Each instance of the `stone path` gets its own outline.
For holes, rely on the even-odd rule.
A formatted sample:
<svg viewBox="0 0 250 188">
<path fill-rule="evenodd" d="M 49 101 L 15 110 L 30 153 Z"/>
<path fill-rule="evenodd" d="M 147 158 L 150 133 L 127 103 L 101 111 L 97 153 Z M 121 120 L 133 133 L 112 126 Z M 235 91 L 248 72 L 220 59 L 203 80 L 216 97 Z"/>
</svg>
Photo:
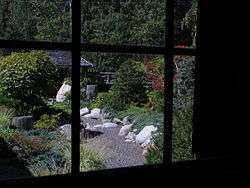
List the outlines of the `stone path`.
<svg viewBox="0 0 250 188">
<path fill-rule="evenodd" d="M 118 136 L 119 131 L 121 127 L 116 127 L 118 128 L 98 128 L 96 129 L 100 134 L 94 137 L 90 138 L 87 139 L 87 146 L 92 149 L 97 151 L 100 154 L 104 161 L 104 163 L 107 169 L 115 168 L 128 167 L 135 166 L 144 165 L 144 158 L 142 155 L 143 150 L 140 146 L 135 143 L 129 143 L 125 142 L 125 138 L 123 137 Z M 102 123 L 100 121 L 86 118 L 85 120 L 84 118 L 84 123 L 89 123 L 91 127 L 92 126 Z"/>
</svg>

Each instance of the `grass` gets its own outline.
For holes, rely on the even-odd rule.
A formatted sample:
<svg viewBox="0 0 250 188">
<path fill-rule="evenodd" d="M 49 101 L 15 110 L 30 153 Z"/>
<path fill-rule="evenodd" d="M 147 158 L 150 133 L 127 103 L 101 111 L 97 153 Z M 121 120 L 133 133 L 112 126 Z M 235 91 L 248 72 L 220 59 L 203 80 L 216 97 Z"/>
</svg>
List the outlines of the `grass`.
<svg viewBox="0 0 250 188">
<path fill-rule="evenodd" d="M 163 130 L 164 122 L 164 113 L 162 112 L 150 111 L 142 107 L 130 106 L 127 110 L 118 112 L 117 115 L 117 117 L 122 119 L 123 118 L 127 116 L 128 116 L 131 121 L 135 121 L 134 125 L 134 129 L 135 128 L 139 130 L 143 129 L 146 125 L 147 126 L 153 125 L 157 127 L 161 130 Z"/>
<path fill-rule="evenodd" d="M 6 127 L 10 126 L 12 118 L 14 117 L 15 113 L 16 112 L 12 109 L 8 108 L 4 106 L 0 106 L 0 127 Z"/>
<path fill-rule="evenodd" d="M 85 171 L 90 171 L 102 169 L 104 168 L 103 160 L 97 152 L 91 149 L 84 145 L 81 145 L 80 158 L 80 171 L 84 172 Z"/>
<path fill-rule="evenodd" d="M 191 160 L 193 159 L 192 152 L 192 111 L 192 106 L 191 106 L 183 108 L 174 110 L 173 123 L 173 161 Z"/>
</svg>

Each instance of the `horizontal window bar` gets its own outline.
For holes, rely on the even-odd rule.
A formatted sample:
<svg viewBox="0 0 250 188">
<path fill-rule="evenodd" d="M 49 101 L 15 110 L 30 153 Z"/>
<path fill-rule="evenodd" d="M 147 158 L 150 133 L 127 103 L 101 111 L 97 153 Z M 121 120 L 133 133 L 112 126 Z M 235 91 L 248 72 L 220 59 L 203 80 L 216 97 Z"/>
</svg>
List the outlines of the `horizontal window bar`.
<svg viewBox="0 0 250 188">
<path fill-rule="evenodd" d="M 180 48 L 168 49 L 164 47 L 150 47 L 144 46 L 122 45 L 114 45 L 94 44 L 81 44 L 81 49 L 82 51 L 91 52 L 102 52 L 125 53 L 140 54 L 144 54 L 171 55 L 176 55 L 195 56 L 199 53 L 197 49 L 189 48 Z M 18 41 L 0 40 L 0 48 L 5 48 L 20 49 L 24 48 L 27 49 L 48 50 L 64 50 L 68 51 L 72 49 L 72 43 L 66 43 L 50 42 L 28 41 Z"/>
<path fill-rule="evenodd" d="M 48 42 L 30 41 L 16 41 L 4 40 L 0 40 L 0 48 L 4 48 L 19 49 L 25 48 L 26 49 L 44 50 L 59 50 L 68 51 L 72 49 L 72 43 L 66 43 L 52 42 Z"/>
</svg>

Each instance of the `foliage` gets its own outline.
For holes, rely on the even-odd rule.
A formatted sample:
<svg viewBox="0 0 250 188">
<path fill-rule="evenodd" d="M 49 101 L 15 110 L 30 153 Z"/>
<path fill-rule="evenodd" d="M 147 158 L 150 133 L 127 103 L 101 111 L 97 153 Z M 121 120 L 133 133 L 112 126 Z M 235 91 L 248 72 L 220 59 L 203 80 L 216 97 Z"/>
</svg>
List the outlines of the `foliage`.
<svg viewBox="0 0 250 188">
<path fill-rule="evenodd" d="M 189 106 L 184 108 L 175 110 L 174 112 L 173 119 L 173 159 L 174 161 L 185 160 L 191 160 L 192 158 L 192 116 L 193 112 L 191 106 Z"/>
<path fill-rule="evenodd" d="M 164 114 L 163 112 L 159 113 L 159 112 L 148 111 L 147 109 L 138 107 L 133 105 L 129 105 L 131 106 L 126 110 L 118 112 L 117 112 L 116 116 L 119 118 L 123 118 L 127 116 L 128 116 L 131 122 L 134 121 L 134 128 L 138 129 L 139 130 L 143 129 L 144 127 L 149 125 L 153 125 L 159 128 L 160 129 L 162 129 L 164 125 Z"/>
<path fill-rule="evenodd" d="M 116 97 L 119 98 L 120 106 L 124 105 L 129 104 L 133 102 L 140 104 L 138 105 L 145 103 L 147 100 L 147 81 L 144 66 L 142 63 L 130 60 L 123 64 L 122 64 L 116 74 L 116 78 L 112 87 L 111 86 L 111 90 Z"/>
<path fill-rule="evenodd" d="M 15 113 L 16 112 L 12 109 L 7 108 L 4 106 L 0 106 L 0 127 L 6 127 L 10 126 L 12 118 L 14 117 Z"/>
<path fill-rule="evenodd" d="M 83 22 L 82 33 L 84 41 L 98 43 L 121 44 L 127 43 L 141 45 L 163 45 L 164 41 L 164 30 L 165 8 L 165 0 L 160 0 L 156 1 L 154 0 L 148 0 L 141 2 L 142 3 L 129 0 L 119 1 L 115 2 L 113 1 L 105 2 L 97 0 L 94 1 L 82 0 L 82 13 L 81 13 Z"/>
<path fill-rule="evenodd" d="M 16 130 L 6 127 L 4 127 L 0 126 L 0 138 L 5 139 L 3 140 L 7 143 L 9 143 L 17 137 L 18 133 Z"/>
<path fill-rule="evenodd" d="M 53 115 L 50 116 L 46 114 L 45 114 L 43 115 L 42 115 L 40 120 L 39 120 L 35 123 L 34 128 L 41 129 L 45 129 L 52 130 L 59 126 L 59 122 L 61 114 Z"/>
<path fill-rule="evenodd" d="M 31 40 L 39 40 L 62 41 L 68 41 L 71 35 L 69 30 L 70 24 L 70 11 L 68 6 L 64 0 L 34 0 L 30 1 L 10 0 L 1 0 L 0 5 L 0 37 L 6 39 Z"/>
<path fill-rule="evenodd" d="M 96 170 L 104 168 L 103 160 L 102 159 L 97 152 L 88 148 L 84 145 L 81 145 L 80 156 L 80 171 L 89 171 Z"/>
<path fill-rule="evenodd" d="M 48 56 L 44 52 L 38 51 L 31 51 L 33 52 L 19 53 L 13 53 L 0 61 L 0 92 L 6 96 L 14 99 L 19 100 L 19 106 L 23 109 L 19 111 L 28 113 L 31 108 L 36 105 L 43 104 L 43 100 L 47 98 L 48 93 L 50 89 L 54 87 L 56 71 L 56 68 L 53 63 L 51 63 Z"/>
<path fill-rule="evenodd" d="M 152 110 L 158 111 L 159 112 L 163 112 L 164 108 L 164 96 L 161 92 L 157 91 L 151 91 L 148 95 L 149 101 L 146 106 L 150 108 Z"/>
<path fill-rule="evenodd" d="M 182 108 L 192 104 L 193 103 L 194 91 L 194 76 L 195 62 L 195 58 L 193 57 L 176 56 L 175 58 L 176 68 L 175 72 L 174 89 L 174 107 L 177 108 Z"/>
<path fill-rule="evenodd" d="M 147 79 L 150 81 L 152 89 L 155 91 L 159 92 L 163 94 L 164 92 L 164 59 L 159 57 L 152 60 L 151 61 L 147 55 L 146 58 L 144 60 L 146 71 Z"/>
<path fill-rule="evenodd" d="M 59 112 L 59 111 L 65 114 L 67 116 L 65 117 L 71 116 L 72 111 L 71 108 L 71 102 L 70 102 L 64 101 L 66 102 L 56 103 L 51 106 L 52 109 Z"/>
<path fill-rule="evenodd" d="M 153 144 L 148 150 L 146 157 L 146 163 L 149 164 L 162 164 L 163 162 L 164 146 L 164 139 L 163 134 L 159 134 L 159 135 L 153 138 Z"/>
<path fill-rule="evenodd" d="M 193 44 L 191 45 L 195 46 L 196 41 L 197 29 L 197 17 L 198 1 L 196 0 L 192 0 L 192 5 L 191 7 L 186 14 L 181 23 L 182 29 L 187 28 L 187 29 L 191 29 L 192 33 L 193 40 Z"/>
</svg>

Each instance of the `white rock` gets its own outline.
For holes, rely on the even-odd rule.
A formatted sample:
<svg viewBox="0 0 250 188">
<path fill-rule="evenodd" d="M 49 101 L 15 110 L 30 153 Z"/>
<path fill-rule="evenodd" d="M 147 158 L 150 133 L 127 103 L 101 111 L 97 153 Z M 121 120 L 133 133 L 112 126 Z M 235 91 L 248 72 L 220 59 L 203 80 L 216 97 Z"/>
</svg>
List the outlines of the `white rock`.
<svg viewBox="0 0 250 188">
<path fill-rule="evenodd" d="M 65 136 L 67 140 L 71 140 L 71 124 L 67 124 L 65 125 L 64 125 L 58 128 L 59 132 L 64 136 Z"/>
<path fill-rule="evenodd" d="M 120 130 L 118 135 L 120 136 L 124 136 L 128 134 L 130 131 L 133 125 L 134 124 L 128 124 L 130 125 L 126 125 L 122 126 Z"/>
<path fill-rule="evenodd" d="M 122 123 L 124 125 L 130 125 L 131 123 L 129 121 L 128 116 L 127 116 L 123 118 Z"/>
<path fill-rule="evenodd" d="M 88 122 L 87 125 L 85 129 L 91 131 L 95 131 L 97 129 L 93 126 L 90 126 L 90 124 Z"/>
<path fill-rule="evenodd" d="M 112 122 L 116 123 L 117 124 L 122 123 L 122 121 L 121 120 L 117 118 L 113 118 Z"/>
<path fill-rule="evenodd" d="M 93 108 L 95 109 L 92 109 L 90 114 L 87 114 L 82 117 L 89 118 L 97 119 L 101 118 L 101 109 L 97 108 Z"/>
<path fill-rule="evenodd" d="M 83 116 L 89 113 L 89 109 L 85 107 L 85 108 L 80 109 L 80 116 Z"/>
<path fill-rule="evenodd" d="M 115 128 L 119 126 L 115 123 L 104 123 L 103 126 L 103 128 Z"/>
<path fill-rule="evenodd" d="M 151 138 L 147 138 L 149 139 L 145 140 L 145 142 L 141 144 L 141 147 L 144 148 L 149 145 L 150 145 L 151 141 Z"/>
<path fill-rule="evenodd" d="M 133 140 L 127 139 L 124 141 L 129 143 L 133 142 Z"/>
<path fill-rule="evenodd" d="M 102 128 L 104 126 L 101 124 L 97 124 L 99 125 L 94 125 L 94 128 Z"/>
<path fill-rule="evenodd" d="M 66 93 L 71 92 L 71 86 L 67 84 L 66 85 L 64 81 L 63 85 L 62 85 L 57 93 L 56 98 L 56 102 L 61 102 L 65 101 L 66 97 L 65 94 L 68 94 Z"/>
<path fill-rule="evenodd" d="M 108 122 L 108 123 L 99 124 L 94 126 L 94 128 L 115 128 L 119 126 L 117 124 Z"/>
<path fill-rule="evenodd" d="M 127 136 L 126 135 L 125 139 L 128 139 L 132 141 L 135 140 L 136 135 L 134 134 L 136 133 L 130 132 L 129 132 Z"/>
<path fill-rule="evenodd" d="M 140 144 L 144 143 L 147 139 L 151 139 L 152 135 L 152 133 L 157 131 L 157 128 L 151 125 L 152 126 L 145 126 L 136 137 L 136 143 Z"/>
<path fill-rule="evenodd" d="M 133 132 L 133 133 L 137 132 L 138 129 L 134 129 Z"/>
</svg>

